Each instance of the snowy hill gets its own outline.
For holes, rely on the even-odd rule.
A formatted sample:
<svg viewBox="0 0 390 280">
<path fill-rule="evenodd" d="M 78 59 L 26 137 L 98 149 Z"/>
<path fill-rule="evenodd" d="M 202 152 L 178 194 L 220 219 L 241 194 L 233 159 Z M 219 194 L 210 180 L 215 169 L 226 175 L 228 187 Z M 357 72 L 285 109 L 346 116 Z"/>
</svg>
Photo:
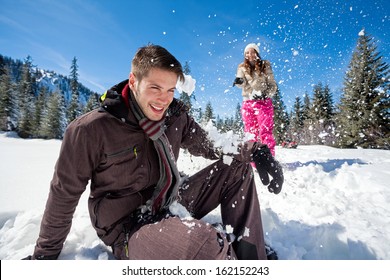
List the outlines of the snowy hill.
<svg viewBox="0 0 390 280">
<path fill-rule="evenodd" d="M 45 87 L 50 91 L 48 92 L 53 92 L 57 91 L 63 94 L 66 102 L 70 102 L 71 96 L 70 79 L 60 74 L 58 74 L 52 71 L 43 70 L 38 68 L 35 73 L 39 73 L 37 80 L 38 88 Z M 86 104 L 89 98 L 94 92 L 87 88 L 79 82 L 79 101 L 82 105 Z"/>
<path fill-rule="evenodd" d="M 71 96 L 70 79 L 66 76 L 57 73 L 53 71 L 42 69 L 35 66 L 32 69 L 32 73 L 36 81 L 37 86 L 38 90 L 43 87 L 47 88 L 48 92 L 58 92 L 64 94 L 64 99 L 67 103 L 71 101 Z M 0 58 L 3 62 L 6 67 L 10 70 L 11 77 L 14 82 L 20 79 L 22 75 L 23 67 L 23 63 L 21 60 L 8 57 L 4 56 L 0 54 Z M 79 102 L 83 105 L 85 105 L 91 95 L 96 93 L 89 89 L 79 82 Z"/>
<path fill-rule="evenodd" d="M 278 251 L 280 259 L 288 260 L 353 259 L 385 259 L 390 260 L 390 151 L 377 150 L 349 149 L 342 150 L 323 146 L 298 146 L 298 149 L 284 149 L 277 146 L 276 155 L 285 168 L 285 183 L 282 191 L 279 195 L 269 194 L 256 175 L 256 180 L 263 220 L 266 241 Z M 46 199 L 51 178 L 61 142 L 57 140 L 22 140 L 12 134 L 0 133 L 0 187 L 2 191 L 0 209 L 0 259 L 7 260 L 20 259 L 32 253 L 39 230 L 39 226 Z M 74 217 L 72 228 L 59 259 L 113 259 L 110 251 L 97 237 L 90 224 L 87 206 L 88 192 L 85 192 L 80 202 Z M 182 151 L 178 164 L 180 170 L 192 174 L 210 162 L 201 158 L 191 157 Z M 218 209 L 205 218 L 206 222 L 220 221 Z"/>
</svg>

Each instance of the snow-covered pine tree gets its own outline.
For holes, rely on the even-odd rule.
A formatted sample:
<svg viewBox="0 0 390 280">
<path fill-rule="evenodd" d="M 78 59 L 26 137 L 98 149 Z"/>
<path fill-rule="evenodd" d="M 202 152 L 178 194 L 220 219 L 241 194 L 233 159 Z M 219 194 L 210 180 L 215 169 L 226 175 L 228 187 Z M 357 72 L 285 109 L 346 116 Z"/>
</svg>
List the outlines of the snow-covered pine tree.
<svg viewBox="0 0 390 280">
<path fill-rule="evenodd" d="M 57 92 L 53 92 L 48 99 L 47 109 L 46 107 L 45 113 L 42 119 L 42 124 L 40 133 L 43 138 L 50 139 L 62 139 L 66 124 L 64 123 L 65 117 L 65 108 L 64 99 L 63 95 Z"/>
<path fill-rule="evenodd" d="M 241 136 L 245 135 L 244 134 L 244 127 L 241 112 L 241 107 L 240 103 L 237 103 L 236 109 L 233 122 L 233 126 L 232 128 L 233 132 Z"/>
<path fill-rule="evenodd" d="M 333 134 L 334 127 L 333 116 L 333 107 L 334 107 L 332 94 L 328 85 L 323 85 L 320 81 L 313 89 L 313 97 L 307 119 L 309 121 L 304 121 L 305 125 L 309 125 L 309 130 L 307 130 L 310 134 L 311 144 L 325 144 L 327 145 L 332 144 L 333 138 L 334 140 Z"/>
<path fill-rule="evenodd" d="M 3 64 L 3 66 L 0 70 L 0 126 L 0 130 L 11 131 L 15 129 L 17 121 L 16 110 L 15 105 L 16 107 L 15 100 L 16 100 L 15 96 L 14 85 L 10 76 L 8 67 Z"/>
<path fill-rule="evenodd" d="M 46 87 L 42 87 L 39 91 L 38 98 L 36 99 L 34 117 L 33 121 L 33 125 L 35 129 L 34 133 L 34 137 L 41 137 L 40 133 L 41 129 L 43 116 L 47 105 L 47 99 L 48 91 Z"/>
<path fill-rule="evenodd" d="M 201 106 L 200 106 L 197 108 L 192 107 L 192 116 L 196 121 L 200 123 L 201 122 L 203 118 L 203 114 L 204 114 Z"/>
<path fill-rule="evenodd" d="M 389 83 L 389 64 L 383 61 L 383 58 L 377 50 L 377 46 L 370 35 L 366 34 L 364 28 L 359 34 L 356 48 L 354 51 L 344 79 L 344 85 L 343 92 L 339 106 L 339 113 L 337 117 L 338 142 L 339 146 L 351 148 L 357 147 L 370 148 L 381 148 L 390 149 L 390 126 L 389 122 L 390 118 Z"/>
<path fill-rule="evenodd" d="M 1 55 L 0 56 L 0 78 L 4 73 L 5 75 L 6 67 L 5 58 Z M 8 74 L 9 76 L 9 73 Z"/>
<path fill-rule="evenodd" d="M 32 136 L 35 130 L 32 124 L 35 101 L 35 95 L 32 76 L 32 60 L 31 56 L 27 56 L 23 65 L 23 69 L 21 81 L 20 80 L 18 89 L 19 93 L 19 103 L 18 101 L 19 108 L 19 112 L 18 135 L 23 138 L 28 138 Z"/>
<path fill-rule="evenodd" d="M 224 133 L 229 131 L 233 131 L 234 124 L 234 120 L 232 116 L 230 117 L 225 117 L 224 121 L 223 122 L 223 127 L 220 131 Z"/>
<path fill-rule="evenodd" d="M 83 113 L 86 113 L 91 111 L 97 108 L 99 108 L 100 105 L 99 100 L 99 96 L 96 94 L 91 94 L 89 97 L 89 98 L 86 105 L 83 109 Z"/>
<path fill-rule="evenodd" d="M 218 130 L 219 131 L 223 131 L 224 129 L 224 121 L 218 114 L 215 121 L 215 125 Z"/>
<path fill-rule="evenodd" d="M 213 109 L 210 100 L 206 105 L 204 115 L 203 113 L 202 119 L 202 123 L 205 124 L 206 124 L 211 120 L 215 121 L 215 118 Z"/>
</svg>

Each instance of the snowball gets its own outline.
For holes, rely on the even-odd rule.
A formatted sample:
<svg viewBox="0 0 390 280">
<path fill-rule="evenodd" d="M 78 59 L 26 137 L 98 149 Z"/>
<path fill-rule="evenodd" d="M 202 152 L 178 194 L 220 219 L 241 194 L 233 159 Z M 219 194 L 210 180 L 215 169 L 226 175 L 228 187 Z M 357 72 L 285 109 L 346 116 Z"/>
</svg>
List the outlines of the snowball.
<svg viewBox="0 0 390 280">
<path fill-rule="evenodd" d="M 179 92 L 180 93 L 184 92 L 188 94 L 189 95 L 191 95 L 195 89 L 195 86 L 196 80 L 194 79 L 189 75 L 184 74 L 184 82 L 183 82 L 179 80 L 177 81 L 176 88 Z"/>
</svg>

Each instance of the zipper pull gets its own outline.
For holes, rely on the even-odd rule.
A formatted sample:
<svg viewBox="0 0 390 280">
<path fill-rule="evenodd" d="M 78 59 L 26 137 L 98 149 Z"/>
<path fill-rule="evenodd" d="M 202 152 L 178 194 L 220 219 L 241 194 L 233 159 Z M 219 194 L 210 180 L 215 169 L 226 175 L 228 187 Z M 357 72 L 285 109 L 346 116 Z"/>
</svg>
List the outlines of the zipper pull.
<svg viewBox="0 0 390 280">
<path fill-rule="evenodd" d="M 134 154 L 136 159 L 137 159 L 138 155 L 137 154 L 137 149 L 136 145 L 133 149 Z"/>
<path fill-rule="evenodd" d="M 129 234 L 127 233 L 126 232 L 124 246 L 125 250 L 125 254 L 127 258 L 129 257 L 128 242 Z"/>
</svg>

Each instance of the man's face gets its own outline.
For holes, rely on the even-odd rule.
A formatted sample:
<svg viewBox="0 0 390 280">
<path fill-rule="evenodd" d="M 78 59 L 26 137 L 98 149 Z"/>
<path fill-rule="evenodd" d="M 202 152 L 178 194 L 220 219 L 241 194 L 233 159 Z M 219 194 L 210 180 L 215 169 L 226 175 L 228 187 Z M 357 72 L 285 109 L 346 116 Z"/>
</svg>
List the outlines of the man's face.
<svg viewBox="0 0 390 280">
<path fill-rule="evenodd" d="M 154 121 L 158 121 L 162 119 L 165 113 L 173 99 L 178 77 L 174 72 L 169 71 L 157 68 L 152 68 L 149 72 L 147 76 L 140 81 L 135 77 L 133 73 L 130 73 L 129 82 L 130 89 L 134 92 L 135 98 L 139 106 L 147 118 Z"/>
</svg>

